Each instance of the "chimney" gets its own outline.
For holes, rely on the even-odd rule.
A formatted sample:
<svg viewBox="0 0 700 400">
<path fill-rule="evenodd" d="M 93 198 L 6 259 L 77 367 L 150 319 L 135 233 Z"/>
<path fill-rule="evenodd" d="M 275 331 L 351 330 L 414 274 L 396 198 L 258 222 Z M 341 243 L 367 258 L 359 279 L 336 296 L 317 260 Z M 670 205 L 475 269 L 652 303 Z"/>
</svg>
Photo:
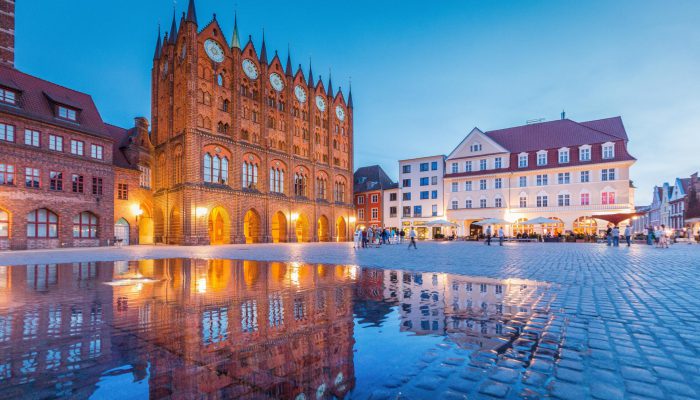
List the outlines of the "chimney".
<svg viewBox="0 0 700 400">
<path fill-rule="evenodd" d="M 0 0 L 0 65 L 8 66 L 14 68 L 15 38 L 15 0 Z"/>
<path fill-rule="evenodd" d="M 561 114 L 561 118 L 562 120 L 566 119 L 566 114 L 564 110 L 562 110 Z"/>
</svg>

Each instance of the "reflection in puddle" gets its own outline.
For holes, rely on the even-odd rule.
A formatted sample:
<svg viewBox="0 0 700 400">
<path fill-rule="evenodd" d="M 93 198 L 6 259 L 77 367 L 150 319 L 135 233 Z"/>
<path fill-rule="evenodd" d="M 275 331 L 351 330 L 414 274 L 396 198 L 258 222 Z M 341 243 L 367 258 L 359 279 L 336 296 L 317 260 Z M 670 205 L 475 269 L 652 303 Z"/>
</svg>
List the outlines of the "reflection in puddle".
<svg viewBox="0 0 700 400">
<path fill-rule="evenodd" d="M 437 358 L 443 366 L 468 356 L 472 365 L 493 365 L 498 354 L 528 363 L 536 342 L 523 333 L 536 315 L 544 314 L 551 299 L 543 283 L 514 279 L 506 280 L 329 265 L 243 261 L 174 259 L 162 260 L 35 265 L 0 268 L 0 390 L 3 398 L 50 397 L 193 397 L 314 399 L 376 396 L 378 387 L 409 393 L 432 390 L 419 384 L 436 372 L 427 367 Z"/>
</svg>

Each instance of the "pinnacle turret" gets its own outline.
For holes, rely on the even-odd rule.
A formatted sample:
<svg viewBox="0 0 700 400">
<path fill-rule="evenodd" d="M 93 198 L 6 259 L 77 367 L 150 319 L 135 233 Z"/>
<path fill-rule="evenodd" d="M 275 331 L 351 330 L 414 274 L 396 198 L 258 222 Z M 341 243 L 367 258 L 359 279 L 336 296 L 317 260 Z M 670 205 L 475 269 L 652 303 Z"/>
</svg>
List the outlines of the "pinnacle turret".
<svg viewBox="0 0 700 400">
<path fill-rule="evenodd" d="M 156 44 L 154 56 L 154 60 L 159 59 L 161 54 L 161 38 L 160 25 L 158 28 L 157 42 Z"/>
<path fill-rule="evenodd" d="M 309 66 L 308 81 L 308 86 L 310 87 L 314 87 L 314 79 L 312 70 L 311 61 Z"/>
<path fill-rule="evenodd" d="M 293 76 L 292 66 L 291 61 L 291 52 L 288 47 L 288 55 L 287 59 L 285 72 L 287 76 Z"/>
<path fill-rule="evenodd" d="M 232 38 L 231 47 L 237 49 L 241 49 L 240 45 L 238 29 L 237 24 L 237 16 L 235 13 L 234 18 L 234 28 Z"/>
<path fill-rule="evenodd" d="M 263 31 L 262 42 L 260 56 L 260 62 L 265 64 L 267 67 L 267 57 L 266 46 L 265 42 L 264 29 Z"/>
<path fill-rule="evenodd" d="M 331 74 L 329 71 L 329 77 L 328 84 L 327 95 L 329 98 L 333 98 L 333 94 L 332 81 Z"/>
<path fill-rule="evenodd" d="M 188 10 L 187 12 L 186 21 L 191 22 L 197 24 L 197 19 L 195 5 L 195 1 L 193 0 L 189 0 Z"/>
<path fill-rule="evenodd" d="M 169 37 L 169 43 L 173 44 L 176 42 L 178 29 L 177 31 L 177 28 L 175 11 L 174 9 L 171 27 L 170 31 L 171 33 Z"/>
<path fill-rule="evenodd" d="M 348 108 L 353 108 L 352 92 L 352 88 L 350 83 L 349 89 L 348 102 L 347 101 Z"/>
</svg>

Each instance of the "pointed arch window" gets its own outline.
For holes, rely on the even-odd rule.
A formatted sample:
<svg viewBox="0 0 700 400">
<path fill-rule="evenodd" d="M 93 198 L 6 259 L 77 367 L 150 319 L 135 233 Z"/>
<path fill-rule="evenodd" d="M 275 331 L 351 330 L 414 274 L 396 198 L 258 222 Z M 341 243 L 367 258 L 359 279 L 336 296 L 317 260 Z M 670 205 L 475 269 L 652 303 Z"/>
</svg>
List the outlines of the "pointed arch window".
<svg viewBox="0 0 700 400">
<path fill-rule="evenodd" d="M 212 156 L 208 153 L 205 153 L 203 159 L 203 166 L 204 180 L 205 182 L 214 183 L 227 184 L 228 180 L 228 174 L 229 162 L 227 157 L 220 157 L 217 155 Z"/>
<path fill-rule="evenodd" d="M 220 159 L 218 156 L 214 156 L 213 158 L 212 156 L 212 175 L 211 177 L 213 182 L 217 182 L 221 172 L 221 166 Z"/>
<path fill-rule="evenodd" d="M 297 172 L 294 176 L 294 192 L 296 196 L 300 196 L 305 197 L 307 196 L 307 177 L 305 173 L 301 172 Z"/>
<path fill-rule="evenodd" d="M 224 80 L 223 73 L 221 73 L 217 75 L 217 85 L 220 86 L 224 86 Z"/>
<path fill-rule="evenodd" d="M 242 167 L 242 187 L 245 188 L 255 189 L 257 187 L 258 179 L 258 165 L 251 161 L 244 161 Z"/>
<path fill-rule="evenodd" d="M 212 182 L 212 159 L 211 155 L 208 154 L 210 153 L 205 153 L 203 162 L 204 166 L 204 181 L 207 182 Z"/>
<path fill-rule="evenodd" d="M 277 167 L 272 167 L 270 170 L 270 191 L 277 193 L 284 193 L 284 169 Z"/>
</svg>

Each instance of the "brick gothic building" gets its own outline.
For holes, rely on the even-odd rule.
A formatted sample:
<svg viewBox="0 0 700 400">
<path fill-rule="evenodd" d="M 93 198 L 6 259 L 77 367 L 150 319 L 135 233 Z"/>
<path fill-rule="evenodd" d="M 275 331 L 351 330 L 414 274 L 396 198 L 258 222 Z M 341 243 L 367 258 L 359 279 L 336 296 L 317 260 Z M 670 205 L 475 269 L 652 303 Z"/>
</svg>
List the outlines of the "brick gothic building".
<svg viewBox="0 0 700 400">
<path fill-rule="evenodd" d="M 353 129 L 352 96 L 346 101 L 341 91 L 334 92 L 330 77 L 327 85 L 314 79 L 311 68 L 306 76 L 299 66 L 294 72 L 289 55 L 284 66 L 276 52 L 269 61 L 264 39 L 258 52 L 250 39 L 242 47 L 236 25 L 229 42 L 215 17 L 204 27 L 198 26 L 194 1 L 190 0 L 187 13 L 182 15 L 178 26 L 174 17 L 170 34 L 157 41 L 152 70 L 152 139 L 155 152 L 153 214 L 155 241 L 179 244 L 285 242 L 347 240 L 350 228 L 349 219 L 353 214 L 351 186 L 352 179 Z"/>
<path fill-rule="evenodd" d="M 351 203 L 352 139 L 352 94 L 346 103 L 342 92 L 313 79 L 311 68 L 307 78 L 300 68 L 293 74 L 289 55 L 284 69 L 277 54 L 268 62 L 264 38 L 259 57 L 251 41 L 241 48 L 236 26 L 229 46 L 215 18 L 200 31 L 193 0 L 178 27 L 174 17 L 170 34 L 157 41 L 152 70 L 152 132 L 145 118 L 137 118 L 134 128 L 126 129 L 104 123 L 90 96 L 15 70 L 14 65 L 14 1 L 0 0 L 0 200 L 0 249 L 15 249 L 104 245 L 116 237 L 126 244 L 174 243 L 179 244 L 203 244 L 347 240 L 354 211 Z"/>
</svg>

